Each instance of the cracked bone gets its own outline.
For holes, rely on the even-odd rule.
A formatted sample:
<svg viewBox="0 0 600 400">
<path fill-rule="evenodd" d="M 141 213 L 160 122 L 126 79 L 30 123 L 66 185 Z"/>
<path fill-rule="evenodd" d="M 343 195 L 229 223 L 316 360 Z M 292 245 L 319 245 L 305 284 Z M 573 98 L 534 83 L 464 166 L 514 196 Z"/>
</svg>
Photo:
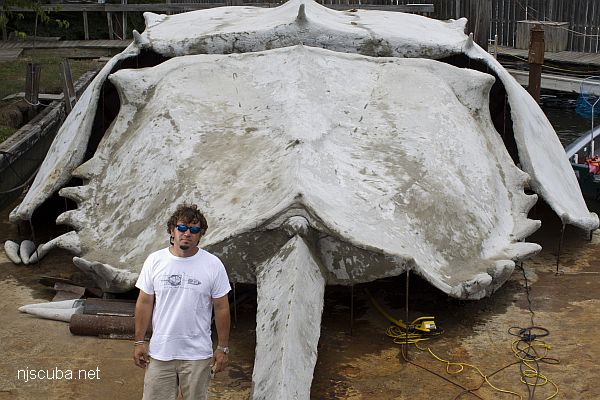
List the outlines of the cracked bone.
<svg viewBox="0 0 600 400">
<path fill-rule="evenodd" d="M 20 245 L 17 243 L 13 241 L 9 240 L 7 240 L 4 245 L 5 252 L 8 258 L 15 264 L 19 264 L 21 263 L 21 259 L 19 255 Z"/>
</svg>

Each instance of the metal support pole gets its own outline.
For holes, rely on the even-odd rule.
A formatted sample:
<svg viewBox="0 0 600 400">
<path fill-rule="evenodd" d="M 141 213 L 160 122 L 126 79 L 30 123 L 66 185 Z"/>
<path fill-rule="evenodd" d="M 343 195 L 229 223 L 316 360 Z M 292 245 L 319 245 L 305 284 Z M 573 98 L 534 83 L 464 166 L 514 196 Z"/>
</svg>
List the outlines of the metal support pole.
<svg viewBox="0 0 600 400">
<path fill-rule="evenodd" d="M 558 245 L 558 249 L 556 263 L 556 275 L 559 275 L 559 267 L 561 250 L 563 239 L 565 229 L 565 225 L 564 222 L 561 228 L 561 233 Z"/>
<path fill-rule="evenodd" d="M 540 98 L 541 84 L 541 78 L 542 66 L 544 62 L 544 31 L 541 25 L 535 25 L 531 30 L 528 63 L 529 61 L 529 78 L 528 91 L 535 101 L 539 102 Z"/>
<path fill-rule="evenodd" d="M 34 227 L 30 218 L 29 222 L 31 234 L 31 241 L 35 243 L 36 241 L 36 239 Z"/>
<path fill-rule="evenodd" d="M 351 293 L 350 312 L 350 336 L 353 336 L 353 329 L 354 309 L 354 285 L 351 285 Z"/>
<path fill-rule="evenodd" d="M 407 328 L 405 334 L 404 355 L 406 360 L 409 360 L 408 348 L 409 324 L 410 324 L 409 319 L 409 277 L 410 271 L 407 267 L 406 272 L 406 277 L 405 300 L 405 312 L 406 310 L 405 323 Z"/>
<path fill-rule="evenodd" d="M 236 287 L 236 282 L 233 282 L 233 293 L 234 319 L 234 329 L 237 325 L 237 306 Z"/>
</svg>

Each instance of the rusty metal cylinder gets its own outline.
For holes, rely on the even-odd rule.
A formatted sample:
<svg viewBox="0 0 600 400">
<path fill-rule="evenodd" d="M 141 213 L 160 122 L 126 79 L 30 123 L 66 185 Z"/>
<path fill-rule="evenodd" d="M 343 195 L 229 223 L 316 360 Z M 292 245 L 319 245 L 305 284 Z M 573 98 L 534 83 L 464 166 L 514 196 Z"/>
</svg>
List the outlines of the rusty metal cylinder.
<svg viewBox="0 0 600 400">
<path fill-rule="evenodd" d="M 114 334 L 124 336 L 134 335 L 135 331 L 135 323 L 133 317 L 94 315 L 76 314 L 71 317 L 69 326 L 70 332 L 75 335 L 94 336 L 109 336 Z"/>
</svg>

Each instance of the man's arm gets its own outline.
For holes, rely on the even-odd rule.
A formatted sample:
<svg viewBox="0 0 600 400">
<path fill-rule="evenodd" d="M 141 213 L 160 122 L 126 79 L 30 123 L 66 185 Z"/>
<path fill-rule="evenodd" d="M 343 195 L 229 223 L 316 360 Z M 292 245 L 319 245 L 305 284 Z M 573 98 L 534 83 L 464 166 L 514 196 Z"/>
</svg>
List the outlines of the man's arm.
<svg viewBox="0 0 600 400">
<path fill-rule="evenodd" d="M 134 342 L 141 343 L 145 338 L 146 332 L 152 317 L 154 302 L 154 295 L 148 294 L 141 290 L 140 290 L 135 309 L 135 329 Z M 148 349 L 146 344 L 134 344 L 134 348 L 133 357 L 135 365 L 141 368 L 145 368 L 149 360 Z"/>
<path fill-rule="evenodd" d="M 216 330 L 217 330 L 218 346 L 223 347 L 229 347 L 230 319 L 230 311 L 229 307 L 228 296 L 226 295 L 219 298 L 213 298 Z M 218 349 L 214 352 L 213 361 L 213 371 L 216 373 L 224 370 L 228 361 L 228 355 Z"/>
</svg>

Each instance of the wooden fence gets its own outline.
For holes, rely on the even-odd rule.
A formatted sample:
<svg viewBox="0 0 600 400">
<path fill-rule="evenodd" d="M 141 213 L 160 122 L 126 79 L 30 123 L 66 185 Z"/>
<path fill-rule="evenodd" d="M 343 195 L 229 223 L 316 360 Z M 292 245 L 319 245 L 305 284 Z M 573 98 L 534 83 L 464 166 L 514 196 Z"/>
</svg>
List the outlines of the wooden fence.
<svg viewBox="0 0 600 400">
<path fill-rule="evenodd" d="M 523 20 L 551 21 L 556 22 L 568 22 L 568 27 L 563 28 L 568 30 L 568 46 L 567 50 L 574 51 L 598 53 L 600 49 L 599 41 L 600 29 L 600 0 L 486 0 L 491 2 L 490 28 L 489 37 L 491 41 L 498 34 L 498 45 L 514 47 L 516 43 L 517 22 Z M 484 0 L 399 0 L 399 4 L 411 3 L 421 4 L 426 3 L 433 3 L 435 11 L 431 16 L 440 19 L 445 19 L 461 17 L 467 15 L 467 9 L 469 1 L 486 1 Z"/>
</svg>

